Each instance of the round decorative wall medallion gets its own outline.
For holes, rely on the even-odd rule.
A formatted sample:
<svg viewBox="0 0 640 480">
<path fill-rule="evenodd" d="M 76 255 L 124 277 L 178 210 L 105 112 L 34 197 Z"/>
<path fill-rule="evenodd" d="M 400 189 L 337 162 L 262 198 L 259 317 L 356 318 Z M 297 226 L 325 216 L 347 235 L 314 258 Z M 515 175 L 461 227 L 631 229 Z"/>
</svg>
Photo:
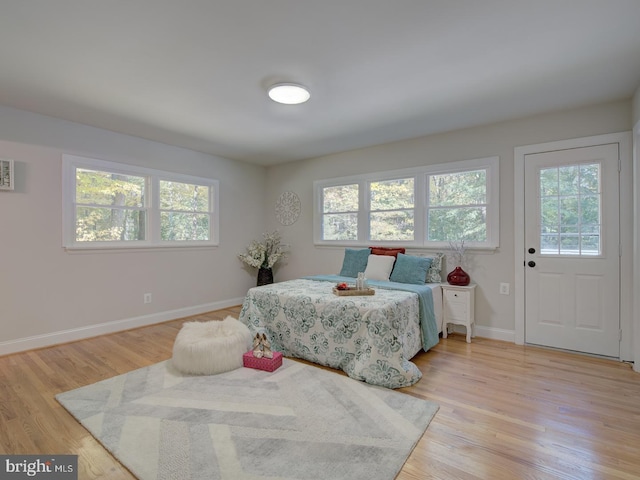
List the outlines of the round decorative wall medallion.
<svg viewBox="0 0 640 480">
<path fill-rule="evenodd" d="M 301 212 L 301 203 L 299 198 L 295 192 L 287 191 L 281 194 L 275 206 L 275 216 L 282 225 L 290 225 L 296 222 Z"/>
</svg>

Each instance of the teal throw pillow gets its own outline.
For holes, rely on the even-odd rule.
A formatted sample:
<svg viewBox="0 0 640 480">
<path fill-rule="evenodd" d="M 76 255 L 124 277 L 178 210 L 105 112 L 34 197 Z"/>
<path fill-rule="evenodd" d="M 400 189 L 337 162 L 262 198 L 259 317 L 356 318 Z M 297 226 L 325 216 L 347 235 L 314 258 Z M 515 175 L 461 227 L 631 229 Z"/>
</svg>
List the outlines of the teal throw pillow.
<svg viewBox="0 0 640 480">
<path fill-rule="evenodd" d="M 399 253 L 396 260 L 390 279 L 393 282 L 413 284 L 417 284 L 420 285 L 425 283 L 428 271 L 431 264 L 431 259 L 427 257 L 418 257 Z"/>
<path fill-rule="evenodd" d="M 364 272 L 367 266 L 368 259 L 370 252 L 370 248 L 356 249 L 346 248 L 345 251 L 342 268 L 339 276 L 356 277 L 359 272 Z"/>
</svg>

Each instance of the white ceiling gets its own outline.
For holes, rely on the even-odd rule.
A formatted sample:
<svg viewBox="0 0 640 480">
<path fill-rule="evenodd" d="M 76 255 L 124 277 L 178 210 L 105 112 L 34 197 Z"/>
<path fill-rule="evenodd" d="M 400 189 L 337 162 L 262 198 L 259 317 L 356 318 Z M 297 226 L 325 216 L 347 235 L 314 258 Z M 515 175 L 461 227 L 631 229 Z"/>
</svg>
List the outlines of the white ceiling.
<svg viewBox="0 0 640 480">
<path fill-rule="evenodd" d="M 544 112 L 631 97 L 640 83 L 640 0 L 140 0 L 0 0 L 0 104 L 238 160 L 269 165 Z M 267 86 L 278 81 L 296 81 L 311 88 L 310 102 L 297 106 L 275 104 L 266 95 Z"/>
</svg>

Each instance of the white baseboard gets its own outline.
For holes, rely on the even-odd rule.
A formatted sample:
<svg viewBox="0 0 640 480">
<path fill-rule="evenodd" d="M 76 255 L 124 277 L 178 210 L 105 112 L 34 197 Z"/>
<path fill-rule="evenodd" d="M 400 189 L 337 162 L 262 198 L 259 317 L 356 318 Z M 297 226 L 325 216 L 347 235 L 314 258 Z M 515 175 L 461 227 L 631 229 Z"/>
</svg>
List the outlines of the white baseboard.
<svg viewBox="0 0 640 480">
<path fill-rule="evenodd" d="M 475 336 L 513 343 L 515 343 L 515 331 L 513 330 L 502 329 L 493 327 L 488 327 L 479 325 L 475 325 Z M 456 325 L 450 325 L 449 328 L 453 327 L 454 332 L 466 335 L 466 330 L 464 326 Z"/>
<path fill-rule="evenodd" d="M 168 311 L 93 325 L 11 340 L 0 343 L 0 355 L 3 355 L 70 342 L 150 325 L 218 310 L 242 304 L 244 298 L 238 298 Z"/>
</svg>

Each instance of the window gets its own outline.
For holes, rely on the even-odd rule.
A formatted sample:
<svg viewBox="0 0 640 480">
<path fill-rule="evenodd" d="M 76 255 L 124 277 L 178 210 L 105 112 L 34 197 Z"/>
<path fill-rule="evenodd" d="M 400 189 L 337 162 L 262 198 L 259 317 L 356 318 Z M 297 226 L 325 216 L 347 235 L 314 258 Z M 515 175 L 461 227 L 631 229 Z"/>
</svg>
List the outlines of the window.
<svg viewBox="0 0 640 480">
<path fill-rule="evenodd" d="M 148 189 L 145 177 L 119 174 L 81 168 L 76 168 L 75 207 L 75 242 L 125 241 L 134 241 L 145 240 L 147 211 L 144 200 Z"/>
<path fill-rule="evenodd" d="M 412 247 L 440 248 L 448 247 L 450 241 L 464 240 L 467 246 L 479 248 L 496 248 L 498 244 L 499 221 L 498 156 L 397 171 L 383 172 L 361 176 L 318 181 L 314 182 L 314 192 L 316 199 L 314 230 L 315 243 L 327 245 L 356 245 L 395 244 Z"/>
<path fill-rule="evenodd" d="M 199 240 L 206 241 L 210 239 L 210 204 L 210 186 L 164 180 L 160 180 L 159 184 L 160 206 L 160 221 L 161 241 L 180 241 Z"/>
<path fill-rule="evenodd" d="M 64 247 L 69 248 L 93 248 L 216 245 L 218 236 L 217 181 L 79 157 L 63 155 Z"/>
<path fill-rule="evenodd" d="M 451 173 L 428 175 L 427 226 L 427 240 L 435 242 L 446 242 L 459 239 L 464 239 L 466 243 L 476 242 L 482 243 L 487 241 L 487 172 L 484 168 L 479 170 Z"/>
<path fill-rule="evenodd" d="M 327 240 L 357 240 L 359 200 L 359 187 L 356 183 L 349 185 L 340 185 L 327 187 L 322 190 L 322 226 L 323 238 Z"/>
<path fill-rule="evenodd" d="M 600 163 L 572 165 L 541 169 L 539 174 L 540 210 L 540 237 L 541 253 L 548 255 L 574 255 L 593 256 L 601 255 L 601 212 Z"/>
<path fill-rule="evenodd" d="M 413 241 L 414 237 L 415 192 L 414 187 L 414 177 L 394 180 L 377 181 L 369 183 L 370 204 L 369 211 L 370 239 L 374 241 Z"/>
</svg>

